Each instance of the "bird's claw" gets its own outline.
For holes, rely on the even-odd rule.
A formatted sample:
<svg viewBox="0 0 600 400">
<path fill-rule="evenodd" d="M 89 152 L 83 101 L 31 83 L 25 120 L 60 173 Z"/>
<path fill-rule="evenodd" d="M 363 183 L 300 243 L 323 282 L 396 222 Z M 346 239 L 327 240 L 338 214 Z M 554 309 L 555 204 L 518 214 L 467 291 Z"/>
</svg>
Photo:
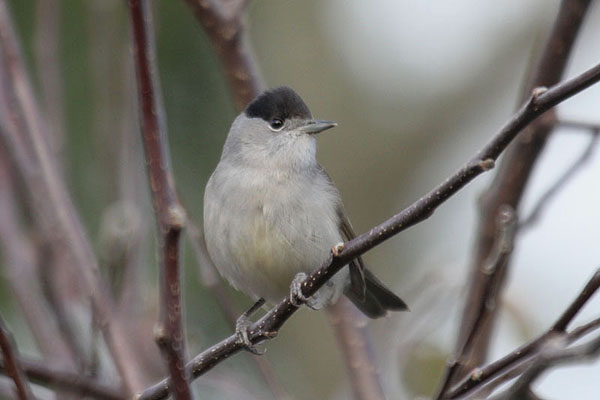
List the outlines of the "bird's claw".
<svg viewBox="0 0 600 400">
<path fill-rule="evenodd" d="M 249 317 L 265 303 L 264 299 L 260 299 L 249 309 L 240 316 L 236 321 L 235 333 L 237 338 L 237 342 L 244 346 L 244 349 L 256 355 L 263 355 L 266 351 L 266 349 L 260 349 L 251 342 L 249 335 L 252 322 Z"/>
<path fill-rule="evenodd" d="M 296 307 L 300 307 L 302 304 L 306 304 L 309 308 L 314 309 L 318 309 L 315 305 L 315 299 L 312 297 L 307 297 L 303 294 L 302 289 L 302 283 L 306 280 L 307 276 L 304 272 L 299 272 L 294 278 L 291 284 L 290 288 L 290 292 L 289 299 L 290 303 Z"/>
</svg>

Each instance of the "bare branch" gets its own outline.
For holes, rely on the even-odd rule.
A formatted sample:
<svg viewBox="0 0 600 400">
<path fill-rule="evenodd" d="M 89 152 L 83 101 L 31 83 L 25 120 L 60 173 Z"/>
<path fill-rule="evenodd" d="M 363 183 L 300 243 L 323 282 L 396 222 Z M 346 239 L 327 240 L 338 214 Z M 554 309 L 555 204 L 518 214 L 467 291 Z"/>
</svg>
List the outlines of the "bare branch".
<svg viewBox="0 0 600 400">
<path fill-rule="evenodd" d="M 327 309 L 328 316 L 344 358 L 355 400 L 382 400 L 386 399 L 380 380 L 377 367 L 374 363 L 375 358 L 369 333 L 366 328 L 366 318 L 349 300 L 343 298 Z"/>
<path fill-rule="evenodd" d="M 489 298 L 485 288 L 487 278 L 482 270 L 493 249 L 496 233 L 496 219 L 501 207 L 509 206 L 518 213 L 520 201 L 538 156 L 542 151 L 556 121 L 555 112 L 551 111 L 531 125 L 512 146 L 503 159 L 498 172 L 492 184 L 482 197 L 480 204 L 480 219 L 475 248 L 475 253 L 471 269 L 471 280 L 466 298 L 456 346 L 457 352 L 467 337 L 482 304 L 489 302 L 497 302 L 497 298 Z M 525 85 L 526 97 L 535 87 L 548 87 L 558 83 L 566 66 L 570 53 L 591 0 L 563 0 L 554 24 L 541 55 L 537 60 L 531 79 Z M 490 336 L 497 309 L 492 309 L 486 312 L 478 332 L 472 340 L 473 344 L 469 348 L 469 353 L 454 357 L 464 360 L 464 364 L 455 375 L 458 380 L 475 366 L 481 364 L 486 356 Z M 502 288 L 506 273 L 497 276 L 499 281 L 496 286 Z M 509 254 L 503 262 L 507 265 L 502 268 L 506 271 L 511 258 Z M 499 290 L 492 294 L 498 296 L 502 292 Z"/>
<path fill-rule="evenodd" d="M 336 273 L 351 260 L 373 248 L 389 238 L 430 217 L 437 208 L 480 174 L 493 169 L 495 161 L 511 142 L 524 128 L 547 110 L 597 82 L 600 78 L 600 64 L 573 78 L 549 89 L 541 88 L 534 90 L 532 96 L 492 139 L 478 152 L 474 158 L 427 194 L 399 213 L 367 232 L 340 246 L 336 246 L 336 251 L 331 253 L 329 258 L 318 268 L 313 271 L 301 285 L 302 293 L 305 297 L 310 297 Z M 287 319 L 298 310 L 286 297 L 250 328 L 249 340 L 254 344 L 273 338 Z M 220 362 L 243 349 L 243 344 L 238 341 L 236 335 L 232 335 L 193 358 L 186 367 L 194 378 L 201 375 Z M 169 384 L 167 379 L 138 394 L 138 399 L 160 399 L 167 395 Z"/>
<path fill-rule="evenodd" d="M 65 370 L 59 368 L 55 365 L 49 365 L 45 362 L 41 362 L 24 359 L 19 359 L 26 377 L 32 382 L 52 388 L 77 395 L 88 397 L 92 397 L 101 400 L 123 400 L 127 397 L 122 394 L 120 389 L 88 378 L 79 373 Z M 0 362 L 0 371 L 5 372 L 7 369 L 3 362 Z"/>
<path fill-rule="evenodd" d="M 246 37 L 242 12 L 247 2 L 246 0 L 237 0 L 226 2 L 211 0 L 185 0 L 199 23 L 203 27 L 210 39 L 221 62 L 233 96 L 236 109 L 240 111 L 255 97 L 262 91 L 263 84 L 259 78 L 258 68 L 254 60 L 250 46 Z"/>
<path fill-rule="evenodd" d="M 505 260 L 512 251 L 516 225 L 516 217 L 513 209 L 508 206 L 501 209 L 497 219 L 498 231 L 496 242 L 490 255 L 490 259 L 485 262 L 483 272 L 486 276 L 485 287 L 486 298 L 493 299 L 496 297 L 492 293 L 500 290 L 497 286 L 498 280 L 498 276 L 504 273 Z M 482 325 L 486 314 L 491 309 L 495 308 L 496 304 L 492 302 L 481 303 L 472 325 L 469 330 L 467 335 L 456 353 L 456 359 L 449 362 L 443 382 L 438 392 L 436 399 L 441 399 L 455 378 L 457 373 L 466 361 L 465 358 L 473 344 L 473 341 Z"/>
<path fill-rule="evenodd" d="M 543 345 L 539 355 L 535 359 L 527 369 L 512 386 L 503 393 L 493 398 L 497 400 L 525 399 L 527 394 L 532 393 L 530 387 L 547 369 L 553 368 L 566 363 L 580 362 L 585 359 L 592 359 L 597 357 L 600 353 L 600 336 L 599 336 L 587 343 L 572 347 L 568 347 L 569 342 L 562 337 L 556 337 L 549 340 Z"/>
<path fill-rule="evenodd" d="M 548 331 L 504 357 L 482 368 L 477 368 L 471 371 L 469 375 L 465 378 L 453 388 L 447 391 L 441 398 L 454 399 L 463 396 L 483 384 L 506 372 L 511 367 L 532 356 L 533 353 L 537 351 L 551 338 L 558 336 L 564 336 L 571 342 L 581 337 L 599 326 L 600 320 L 595 320 L 591 322 L 573 330 L 570 334 L 566 334 L 566 329 L 570 323 L 587 302 L 597 291 L 600 287 L 600 268 L 596 272 L 576 298 Z"/>
<path fill-rule="evenodd" d="M 2 82 L 3 86 L 0 95 L 4 97 L 0 102 L 4 108 L 0 124 L 0 135 L 7 149 L 13 154 L 20 173 L 23 175 L 28 196 L 36 211 L 36 217 L 47 234 L 52 231 L 54 239 L 62 244 L 73 266 L 71 272 L 81 288 L 89 295 L 102 323 L 103 332 L 109 349 L 121 376 L 131 392 L 142 386 L 142 368 L 138 365 L 129 345 L 121 322 L 113 318 L 113 303 L 99 277 L 98 264 L 78 215 L 71 202 L 64 182 L 60 175 L 55 157 L 48 144 L 48 133 L 34 98 L 32 88 L 25 69 L 20 50 L 5 0 L 0 0 L 0 48 L 3 62 L 0 66 L 10 78 Z M 17 124 L 19 115 L 23 118 L 21 126 Z"/>
<path fill-rule="evenodd" d="M 147 0 L 132 0 L 128 2 L 133 36 L 133 50 L 142 118 L 142 136 L 146 157 L 150 187 L 160 235 L 161 267 L 161 315 L 155 329 L 155 338 L 168 365 L 171 378 L 174 383 L 171 387 L 175 400 L 188 400 L 192 398 L 185 368 L 185 339 L 182 316 L 179 252 L 179 244 L 180 234 L 185 224 L 185 213 L 177 198 L 169 163 L 169 153 L 164 115 L 158 95 L 158 77 L 156 72 L 154 42 L 151 11 Z"/>
<path fill-rule="evenodd" d="M 7 374 L 11 377 L 15 384 L 17 396 L 19 400 L 29 400 L 33 398 L 30 388 L 24 373 L 23 368 L 20 362 L 17 349 L 12 335 L 6 327 L 3 319 L 0 315 L 0 349 L 2 350 L 3 360 Z"/>
</svg>

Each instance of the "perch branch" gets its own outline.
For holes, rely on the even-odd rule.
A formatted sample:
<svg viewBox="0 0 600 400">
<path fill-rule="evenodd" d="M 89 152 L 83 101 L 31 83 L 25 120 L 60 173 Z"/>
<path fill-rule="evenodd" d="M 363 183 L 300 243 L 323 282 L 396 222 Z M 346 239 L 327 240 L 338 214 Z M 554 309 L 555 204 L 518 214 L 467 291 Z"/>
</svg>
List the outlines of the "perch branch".
<svg viewBox="0 0 600 400">
<path fill-rule="evenodd" d="M 170 168 L 169 152 L 164 112 L 161 107 L 159 96 L 159 87 L 155 54 L 151 11 L 147 0 L 132 0 L 128 1 L 132 29 L 134 62 L 138 83 L 139 100 L 142 116 L 141 127 L 150 187 L 160 236 L 161 268 L 161 306 L 160 315 L 155 330 L 155 338 L 167 363 L 171 378 L 174 383 L 171 387 L 175 400 L 191 400 L 191 393 L 185 369 L 185 340 L 182 316 L 179 252 L 179 242 L 181 231 L 185 224 L 185 213 L 177 198 Z"/>
<path fill-rule="evenodd" d="M 384 241 L 416 224 L 429 218 L 437 208 L 471 181 L 482 173 L 493 169 L 495 161 L 517 135 L 529 124 L 549 109 L 600 80 L 600 64 L 571 79 L 550 88 L 535 88 L 530 98 L 512 117 L 496 135 L 478 152 L 474 158 L 427 194 L 399 213 L 369 231 L 342 245 L 335 246 L 329 258 L 319 267 L 313 271 L 301 285 L 302 294 L 306 297 L 310 297 L 337 272 L 351 260 L 380 244 Z M 258 321 L 253 324 L 249 332 L 249 339 L 254 344 L 273 338 L 280 328 L 298 309 L 286 297 Z M 186 367 L 193 378 L 198 377 L 225 359 L 243 349 L 243 344 L 239 342 L 236 335 L 232 335 L 193 358 Z M 167 395 L 170 383 L 166 379 L 138 394 L 137 399 L 161 399 Z"/>
<path fill-rule="evenodd" d="M 454 359 L 463 361 L 454 375 L 453 383 L 460 379 L 471 369 L 485 360 L 490 336 L 497 308 L 487 309 L 477 332 L 472 333 L 473 322 L 478 315 L 481 305 L 488 302 L 497 303 L 497 299 L 489 296 L 500 296 L 501 290 L 490 293 L 485 291 L 487 277 L 483 271 L 484 266 L 493 250 L 496 232 L 496 219 L 501 207 L 509 206 L 518 214 L 520 201 L 536 161 L 543 148 L 556 121 L 555 111 L 551 111 L 531 125 L 511 147 L 503 159 L 494 181 L 481 198 L 480 207 L 480 219 L 468 292 L 466 298 L 455 351 Z M 572 48 L 591 0 L 562 0 L 555 22 L 532 75 L 525 87 L 525 95 L 529 94 L 533 88 L 554 85 L 560 81 Z M 459 354 L 464 338 L 472 336 L 472 345 L 468 346 L 466 354 Z M 494 286 L 501 289 L 507 273 L 497 275 L 498 283 Z M 507 271 L 511 257 L 509 253 L 505 258 L 502 270 Z"/>
</svg>

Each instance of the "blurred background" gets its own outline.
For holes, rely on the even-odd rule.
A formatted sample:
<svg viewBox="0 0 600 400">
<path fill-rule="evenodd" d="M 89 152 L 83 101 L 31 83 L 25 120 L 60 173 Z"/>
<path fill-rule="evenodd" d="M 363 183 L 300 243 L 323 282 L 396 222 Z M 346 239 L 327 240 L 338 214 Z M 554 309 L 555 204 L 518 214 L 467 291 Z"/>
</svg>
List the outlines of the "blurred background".
<svg viewBox="0 0 600 400">
<path fill-rule="evenodd" d="M 256 0 L 249 2 L 247 23 L 256 58 L 267 86 L 288 85 L 299 91 L 317 118 L 336 120 L 340 126 L 319 138 L 318 159 L 336 182 L 356 230 L 361 233 L 401 210 L 463 165 L 501 126 L 515 109 L 530 59 L 536 54 L 557 12 L 558 0 L 454 1 L 343 0 L 305 1 Z M 64 133 L 57 143 L 68 185 L 107 276 L 112 276 L 110 257 L 115 230 L 128 240 L 134 236 L 141 252 L 138 261 L 141 286 L 136 312 L 152 321 L 157 311 L 157 268 L 155 222 L 151 209 L 139 138 L 126 9 L 120 0 L 12 0 L 8 1 L 38 92 L 54 94 L 46 107 L 61 118 L 51 121 L 53 130 Z M 475 233 L 477 200 L 493 173 L 478 179 L 441 207 L 431 218 L 366 254 L 366 263 L 409 304 L 412 311 L 369 322 L 386 392 L 393 398 L 413 398 L 433 394 L 455 341 Z M 537 224 L 519 236 L 499 322 L 490 358 L 498 358 L 549 327 L 600 264 L 600 187 L 597 182 L 600 158 L 596 155 L 552 201 Z M 210 43 L 183 1 L 154 1 L 158 61 L 177 190 L 190 218 L 201 225 L 204 187 L 219 158 L 229 126 L 236 114 L 227 84 Z M 268 343 L 266 357 L 275 367 L 277 378 L 293 399 L 346 399 L 350 393 L 342 361 L 325 314 L 302 310 L 285 325 L 278 338 Z M 209 291 L 200 283 L 200 273 L 188 242 L 184 241 L 185 313 L 189 355 L 194 355 L 232 332 Z M 522 214 L 526 215 L 539 197 L 588 145 L 589 134 L 561 128 L 553 135 L 527 191 Z M 240 389 L 268 398 L 268 393 L 248 356 L 239 354 L 194 383 L 206 399 L 240 398 Z M 597 399 L 600 395 L 597 379 L 600 363 L 554 370 L 538 383 L 538 394 L 552 398 Z M 569 77 L 600 62 L 600 6 L 592 5 L 567 70 Z M 38 350 L 4 279 L 0 307 L 23 353 L 35 355 Z M 594 87 L 559 106 L 559 115 L 567 119 L 600 123 L 600 87 Z M 58 59 L 56 86 L 48 90 L 38 73 L 43 57 Z M 247 297 L 227 288 L 239 310 L 251 305 Z M 594 316 L 600 301 L 591 302 L 581 315 L 582 322 Z M 41 12 L 52 14 L 48 31 L 40 31 Z M 58 34 L 57 49 L 49 47 L 43 38 Z M 141 327 L 151 339 L 151 325 Z M 239 376 L 235 383 L 222 377 Z"/>
</svg>

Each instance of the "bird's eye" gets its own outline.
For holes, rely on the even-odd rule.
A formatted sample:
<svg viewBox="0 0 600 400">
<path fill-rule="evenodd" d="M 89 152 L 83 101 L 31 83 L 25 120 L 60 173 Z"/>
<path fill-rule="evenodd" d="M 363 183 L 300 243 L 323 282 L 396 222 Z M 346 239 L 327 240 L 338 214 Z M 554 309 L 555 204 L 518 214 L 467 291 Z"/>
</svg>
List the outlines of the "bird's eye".
<svg viewBox="0 0 600 400">
<path fill-rule="evenodd" d="M 274 131 L 280 131 L 283 127 L 284 126 L 284 122 L 280 119 L 276 119 L 278 118 L 271 120 L 269 123 L 270 128 Z"/>
</svg>

